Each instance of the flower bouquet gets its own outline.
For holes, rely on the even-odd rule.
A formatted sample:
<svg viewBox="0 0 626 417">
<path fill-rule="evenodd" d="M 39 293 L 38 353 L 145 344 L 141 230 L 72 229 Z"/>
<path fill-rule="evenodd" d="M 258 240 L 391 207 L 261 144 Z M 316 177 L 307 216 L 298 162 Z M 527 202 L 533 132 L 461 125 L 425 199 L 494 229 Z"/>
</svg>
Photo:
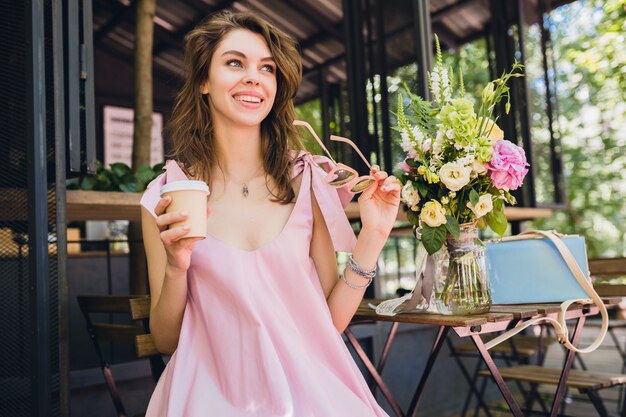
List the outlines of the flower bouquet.
<svg viewBox="0 0 626 417">
<path fill-rule="evenodd" d="M 406 205 L 409 222 L 414 226 L 416 236 L 429 254 L 435 254 L 444 246 L 448 252 L 447 272 L 445 266 L 438 269 L 439 275 L 445 275 L 445 282 L 435 282 L 435 300 L 439 311 L 447 314 L 482 312 L 491 305 L 484 263 L 484 246 L 478 240 L 477 228 L 483 229 L 488 226 L 499 235 L 503 235 L 508 224 L 504 212 L 504 203 L 515 204 L 515 199 L 509 192 L 519 187 L 528 171 L 524 150 L 504 138 L 503 132 L 492 117 L 496 104 L 506 98 L 505 113 L 510 112 L 510 97 L 507 82 L 512 78 L 521 76 L 522 65 L 515 62 L 510 71 L 487 84 L 478 100 L 478 111 L 471 99 L 466 96 L 461 71 L 457 91 L 452 70 L 444 68 L 439 43 L 436 37 L 436 65 L 429 73 L 429 86 L 434 101 L 427 101 L 407 90 L 409 104 L 406 109 L 403 95 L 399 96 L 397 111 L 397 129 L 401 135 L 401 145 L 407 156 L 401 165 L 402 201 Z"/>
</svg>

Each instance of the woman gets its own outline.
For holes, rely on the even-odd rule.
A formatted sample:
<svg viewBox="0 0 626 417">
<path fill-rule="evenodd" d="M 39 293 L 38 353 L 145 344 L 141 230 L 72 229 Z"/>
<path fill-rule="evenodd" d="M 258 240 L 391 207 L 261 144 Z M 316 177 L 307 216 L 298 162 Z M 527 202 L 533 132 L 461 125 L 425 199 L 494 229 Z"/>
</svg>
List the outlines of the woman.
<svg viewBox="0 0 626 417">
<path fill-rule="evenodd" d="M 340 336 L 352 318 L 375 271 L 376 262 L 397 215 L 400 190 L 397 180 L 376 169 L 365 179 L 367 187 L 359 199 L 362 227 L 357 241 L 342 210 L 352 195 L 346 185 L 324 178 L 335 165 L 332 160 L 304 153 L 294 124 L 293 98 L 301 79 L 301 63 L 295 42 L 276 27 L 252 14 L 218 14 L 201 23 L 187 35 L 185 55 L 186 78 L 174 108 L 170 125 L 175 157 L 186 168 L 187 177 L 206 181 L 210 187 L 207 239 L 185 238 L 186 226 L 168 229 L 168 225 L 186 219 L 186 212 L 164 212 L 171 199 L 158 197 L 161 185 L 185 176 L 176 162 L 167 162 L 165 173 L 152 182 L 142 199 L 142 220 L 151 291 L 151 331 L 158 350 L 173 355 L 153 394 L 146 416 L 295 416 L 300 417 L 387 416 L 377 405 Z M 353 257 L 340 280 L 334 250 L 351 252 Z"/>
</svg>

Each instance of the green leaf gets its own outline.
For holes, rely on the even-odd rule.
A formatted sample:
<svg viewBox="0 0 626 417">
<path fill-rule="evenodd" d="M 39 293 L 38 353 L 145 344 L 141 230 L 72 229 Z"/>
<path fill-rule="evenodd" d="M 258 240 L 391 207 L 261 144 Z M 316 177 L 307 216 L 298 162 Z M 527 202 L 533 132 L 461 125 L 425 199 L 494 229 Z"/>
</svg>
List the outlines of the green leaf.
<svg viewBox="0 0 626 417">
<path fill-rule="evenodd" d="M 410 223 L 414 225 L 418 225 L 419 223 L 419 217 L 418 213 L 410 209 L 408 209 L 407 212 L 407 218 Z"/>
<path fill-rule="evenodd" d="M 110 165 L 110 172 L 116 177 L 120 178 L 124 177 L 124 176 L 132 173 L 132 172 L 131 168 L 127 165 L 123 163 L 114 163 Z"/>
<path fill-rule="evenodd" d="M 447 234 L 446 229 L 444 225 L 434 228 L 432 228 L 426 225 L 423 225 L 422 229 L 422 242 L 424 246 L 428 253 L 432 255 L 436 252 L 442 247 L 445 240 Z"/>
<path fill-rule="evenodd" d="M 499 235 L 503 236 L 506 231 L 507 226 L 508 222 L 503 210 L 493 210 L 485 216 L 487 223 L 492 230 Z"/>
<path fill-rule="evenodd" d="M 486 216 L 483 216 L 478 219 L 476 224 L 479 229 L 483 230 L 487 227 L 487 223 L 485 217 Z"/>
<path fill-rule="evenodd" d="M 126 184 L 122 183 L 119 187 L 120 187 L 121 191 L 126 192 L 137 192 L 137 184 L 135 183 L 130 183 Z"/>
<path fill-rule="evenodd" d="M 426 184 L 422 183 L 418 183 L 417 185 L 418 191 L 421 197 L 423 198 L 427 196 L 428 192 L 428 187 Z"/>
<path fill-rule="evenodd" d="M 135 174 L 136 180 L 138 184 L 144 184 L 144 185 L 151 181 L 154 177 L 155 175 L 154 171 L 147 165 L 141 165 L 137 170 Z"/>
<path fill-rule="evenodd" d="M 421 164 L 421 162 L 416 160 L 412 158 L 407 158 L 405 162 L 411 167 L 414 168 L 418 168 Z"/>
<path fill-rule="evenodd" d="M 456 218 L 453 216 L 448 215 L 447 217 L 446 215 L 447 223 L 444 225 L 447 230 L 453 237 L 458 238 L 460 235 L 460 227 L 458 222 Z"/>
<path fill-rule="evenodd" d="M 478 204 L 479 200 L 479 196 L 477 192 L 472 188 L 469 195 L 470 202 L 471 202 L 473 206 L 476 206 Z"/>
<path fill-rule="evenodd" d="M 96 178 L 93 176 L 87 176 L 85 177 L 84 177 L 81 183 L 80 188 L 84 190 L 93 190 L 97 182 Z"/>
</svg>

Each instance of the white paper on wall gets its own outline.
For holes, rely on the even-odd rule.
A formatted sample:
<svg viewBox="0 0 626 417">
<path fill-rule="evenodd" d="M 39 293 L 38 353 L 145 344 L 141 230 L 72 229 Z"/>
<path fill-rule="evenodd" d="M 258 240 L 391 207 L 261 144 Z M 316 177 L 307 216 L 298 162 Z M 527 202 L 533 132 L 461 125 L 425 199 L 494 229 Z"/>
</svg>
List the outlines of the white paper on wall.
<svg viewBox="0 0 626 417">
<path fill-rule="evenodd" d="M 133 138 L 133 117 L 134 113 L 133 109 L 114 106 L 104 106 L 103 113 L 104 147 L 104 166 L 107 167 L 114 163 L 121 162 L 131 166 Z M 163 141 L 161 132 L 163 125 L 163 114 L 154 112 L 152 119 L 151 143 L 150 166 L 163 162 Z"/>
</svg>

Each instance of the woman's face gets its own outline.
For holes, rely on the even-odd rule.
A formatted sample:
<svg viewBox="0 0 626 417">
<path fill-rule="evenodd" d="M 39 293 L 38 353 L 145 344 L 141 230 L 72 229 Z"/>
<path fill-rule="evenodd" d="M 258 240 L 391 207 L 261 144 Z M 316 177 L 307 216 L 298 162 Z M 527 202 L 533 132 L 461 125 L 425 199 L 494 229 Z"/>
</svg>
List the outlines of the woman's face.
<svg viewBox="0 0 626 417">
<path fill-rule="evenodd" d="M 214 122 L 242 126 L 251 126 L 258 125 L 264 120 L 271 110 L 275 99 L 277 86 L 276 73 L 276 64 L 265 41 L 260 35 L 244 29 L 238 29 L 230 32 L 224 37 L 212 57 L 210 65 L 208 79 L 201 89 L 203 94 L 208 94 L 209 104 Z"/>
</svg>

